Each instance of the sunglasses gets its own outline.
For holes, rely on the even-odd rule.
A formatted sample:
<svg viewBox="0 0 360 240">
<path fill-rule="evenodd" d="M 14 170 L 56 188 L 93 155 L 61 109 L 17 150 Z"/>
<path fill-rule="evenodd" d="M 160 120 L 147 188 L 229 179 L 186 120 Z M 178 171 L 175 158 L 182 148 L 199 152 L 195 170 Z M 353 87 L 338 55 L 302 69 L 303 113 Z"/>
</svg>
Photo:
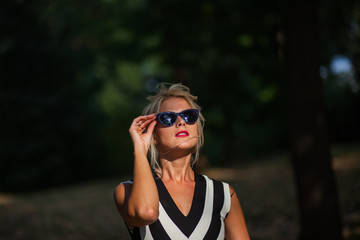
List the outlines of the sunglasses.
<svg viewBox="0 0 360 240">
<path fill-rule="evenodd" d="M 188 109 L 179 113 L 171 112 L 166 112 L 158 113 L 156 116 L 158 120 L 163 126 L 168 127 L 174 125 L 177 120 L 178 115 L 179 116 L 188 124 L 194 124 L 197 120 L 199 116 L 199 111 L 196 109 Z"/>
</svg>

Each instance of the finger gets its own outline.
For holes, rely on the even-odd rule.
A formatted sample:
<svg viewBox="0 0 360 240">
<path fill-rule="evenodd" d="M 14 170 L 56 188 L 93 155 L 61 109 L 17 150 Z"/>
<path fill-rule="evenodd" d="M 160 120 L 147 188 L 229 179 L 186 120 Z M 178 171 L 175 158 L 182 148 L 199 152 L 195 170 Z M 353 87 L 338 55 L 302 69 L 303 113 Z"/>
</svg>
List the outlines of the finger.
<svg viewBox="0 0 360 240">
<path fill-rule="evenodd" d="M 157 123 L 157 121 L 153 121 L 153 123 L 152 121 L 148 127 L 147 132 L 148 134 L 152 134 Z"/>
<path fill-rule="evenodd" d="M 132 125 L 139 125 L 147 121 L 147 120 L 151 120 L 156 118 L 156 114 L 149 114 L 151 115 L 140 116 L 134 119 Z"/>
<path fill-rule="evenodd" d="M 145 119 L 155 118 L 156 116 L 156 114 L 154 113 L 152 114 L 140 116 L 134 119 L 134 121 L 147 120 Z"/>
<path fill-rule="evenodd" d="M 134 120 L 132 126 L 136 127 L 134 128 L 136 129 L 140 129 L 144 130 L 150 123 L 156 119 L 156 115 L 155 114 L 151 114 L 153 115 L 142 116 L 135 119 Z"/>
<path fill-rule="evenodd" d="M 140 128 L 145 128 L 152 122 L 156 120 L 156 118 L 149 118 L 151 119 L 147 119 L 147 120 L 143 122 L 139 122 L 138 125 Z"/>
</svg>

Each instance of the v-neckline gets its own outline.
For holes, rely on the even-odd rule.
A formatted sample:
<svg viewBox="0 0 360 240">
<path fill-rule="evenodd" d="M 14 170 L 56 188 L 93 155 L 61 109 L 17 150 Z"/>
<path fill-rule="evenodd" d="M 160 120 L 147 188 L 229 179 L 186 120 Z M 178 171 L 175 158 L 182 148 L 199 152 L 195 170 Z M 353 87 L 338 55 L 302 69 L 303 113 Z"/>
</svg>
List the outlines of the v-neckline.
<svg viewBox="0 0 360 240">
<path fill-rule="evenodd" d="M 195 228 L 200 219 L 204 209 L 205 199 L 206 181 L 203 176 L 198 174 L 195 171 L 195 185 L 193 197 L 190 210 L 186 216 L 182 213 L 171 196 L 165 185 L 160 177 L 156 178 L 156 182 L 158 189 L 161 204 L 166 212 L 176 225 L 180 228 L 183 233 L 189 237 Z"/>
<path fill-rule="evenodd" d="M 193 194 L 191 202 L 190 210 L 188 211 L 186 215 L 181 211 L 179 207 L 176 203 L 169 191 L 164 182 L 160 179 L 163 186 L 165 190 L 165 192 L 167 196 L 171 203 L 172 207 L 177 209 L 181 215 L 183 215 L 184 218 L 187 218 L 190 214 L 192 210 L 193 209 L 197 191 L 198 182 L 196 174 L 194 172 L 194 177 L 195 185 L 193 190 Z"/>
</svg>

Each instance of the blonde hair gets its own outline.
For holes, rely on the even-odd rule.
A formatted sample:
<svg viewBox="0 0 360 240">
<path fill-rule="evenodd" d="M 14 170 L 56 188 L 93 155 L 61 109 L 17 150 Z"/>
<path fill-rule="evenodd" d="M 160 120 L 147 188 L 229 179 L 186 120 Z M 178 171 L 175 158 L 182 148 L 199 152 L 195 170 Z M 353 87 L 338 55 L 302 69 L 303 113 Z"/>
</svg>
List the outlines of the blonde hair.
<svg viewBox="0 0 360 240">
<path fill-rule="evenodd" d="M 197 97 L 190 93 L 190 89 L 186 86 L 180 83 L 174 84 L 170 84 L 160 83 L 156 88 L 156 95 L 147 98 L 150 102 L 144 109 L 142 114 L 147 115 L 155 113 L 159 113 L 160 107 L 162 102 L 167 99 L 173 97 L 183 98 L 188 102 L 192 109 L 196 109 L 199 110 L 199 117 L 197 121 L 197 131 L 198 135 L 197 142 L 195 149 L 191 157 L 191 166 L 193 166 L 198 160 L 200 154 L 200 150 L 203 145 L 204 141 L 204 137 L 203 130 L 205 120 L 201 112 L 200 106 L 196 103 Z M 159 152 L 157 146 L 154 142 L 154 137 L 152 136 L 148 152 L 148 156 L 150 159 L 150 165 L 153 170 L 156 170 L 160 168 L 159 156 Z M 165 86 L 169 84 L 169 87 Z"/>
</svg>

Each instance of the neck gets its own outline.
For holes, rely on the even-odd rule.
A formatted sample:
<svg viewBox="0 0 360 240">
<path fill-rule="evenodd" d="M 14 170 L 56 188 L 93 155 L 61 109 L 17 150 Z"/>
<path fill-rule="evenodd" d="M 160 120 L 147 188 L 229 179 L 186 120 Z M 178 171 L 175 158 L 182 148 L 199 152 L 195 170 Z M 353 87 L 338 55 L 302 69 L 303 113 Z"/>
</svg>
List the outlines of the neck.
<svg viewBox="0 0 360 240">
<path fill-rule="evenodd" d="M 191 167 L 190 164 L 191 158 L 191 154 L 188 155 L 180 158 L 168 160 L 170 159 L 160 158 L 161 166 L 161 178 L 166 181 L 173 181 L 177 182 L 190 181 L 194 181 L 194 172 Z"/>
</svg>

